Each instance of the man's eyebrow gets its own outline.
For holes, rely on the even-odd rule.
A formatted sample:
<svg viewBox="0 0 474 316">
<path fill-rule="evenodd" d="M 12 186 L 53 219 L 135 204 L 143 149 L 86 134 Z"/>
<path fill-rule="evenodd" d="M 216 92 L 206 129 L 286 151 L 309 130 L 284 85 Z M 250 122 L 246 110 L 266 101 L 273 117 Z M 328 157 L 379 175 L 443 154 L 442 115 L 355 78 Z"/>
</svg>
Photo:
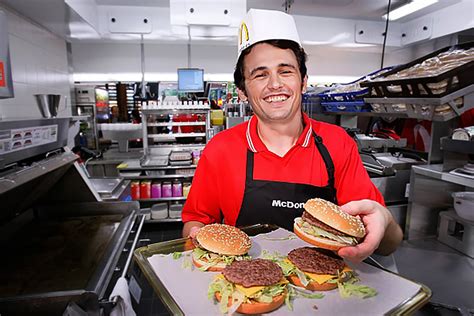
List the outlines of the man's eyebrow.
<svg viewBox="0 0 474 316">
<path fill-rule="evenodd" d="M 254 69 L 250 72 L 250 76 L 251 76 L 256 73 L 256 72 L 261 71 L 268 69 L 269 68 L 265 66 L 261 66 Z M 282 63 L 278 64 L 278 67 L 289 67 L 296 70 L 296 67 L 294 65 L 285 63 Z"/>
<path fill-rule="evenodd" d="M 288 67 L 292 68 L 296 70 L 296 67 L 294 65 L 285 63 L 281 63 L 277 66 L 282 67 Z"/>
<path fill-rule="evenodd" d="M 258 71 L 262 71 L 268 69 L 266 66 L 261 66 L 259 67 L 258 67 L 254 69 L 250 72 L 250 76 L 251 76 L 257 72 Z"/>
</svg>

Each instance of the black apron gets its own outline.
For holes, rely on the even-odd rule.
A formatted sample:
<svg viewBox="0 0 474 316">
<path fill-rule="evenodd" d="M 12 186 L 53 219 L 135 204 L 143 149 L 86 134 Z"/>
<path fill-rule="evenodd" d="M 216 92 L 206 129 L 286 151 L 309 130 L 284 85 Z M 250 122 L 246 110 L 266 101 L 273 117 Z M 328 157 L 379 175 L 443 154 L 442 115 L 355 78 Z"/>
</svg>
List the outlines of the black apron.
<svg viewBox="0 0 474 316">
<path fill-rule="evenodd" d="M 336 190 L 334 186 L 334 165 L 327 149 L 322 142 L 322 138 L 318 136 L 313 132 L 316 146 L 324 161 L 329 179 L 327 186 L 321 187 L 305 184 L 270 181 L 253 179 L 254 161 L 254 152 L 247 150 L 246 181 L 243 202 L 236 222 L 236 226 L 244 226 L 256 224 L 274 224 L 286 229 L 292 231 L 294 219 L 301 216 L 304 210 L 303 206 L 306 201 L 311 198 L 321 198 L 337 204 L 336 197 Z"/>
</svg>

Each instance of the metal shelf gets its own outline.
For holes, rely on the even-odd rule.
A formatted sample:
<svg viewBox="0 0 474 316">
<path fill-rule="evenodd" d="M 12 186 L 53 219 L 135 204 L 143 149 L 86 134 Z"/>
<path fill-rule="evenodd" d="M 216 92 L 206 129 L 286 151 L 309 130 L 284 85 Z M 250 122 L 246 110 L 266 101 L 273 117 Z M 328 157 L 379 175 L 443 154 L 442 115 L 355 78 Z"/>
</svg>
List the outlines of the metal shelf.
<svg viewBox="0 0 474 316">
<path fill-rule="evenodd" d="M 186 175 L 160 175 L 152 176 L 154 175 L 136 176 L 128 176 L 124 174 L 121 174 L 122 177 L 127 180 L 137 180 L 156 179 L 181 179 L 190 178 L 194 177 L 194 174 Z"/>
<path fill-rule="evenodd" d="M 209 106 L 181 106 L 173 105 L 175 106 L 159 107 L 151 109 L 147 108 L 142 108 L 142 112 L 145 114 L 161 114 L 165 112 L 167 113 L 172 112 L 189 112 L 191 111 L 196 113 L 198 111 L 207 112 L 211 109 L 210 108 Z"/>
<path fill-rule="evenodd" d="M 192 137 L 205 137 L 206 135 L 206 133 L 174 133 L 172 134 L 148 134 L 148 138 L 161 139 L 168 139 L 172 140 L 173 138 Z"/>
<path fill-rule="evenodd" d="M 178 126 L 205 126 L 206 124 L 206 122 L 164 122 L 162 123 L 147 123 L 147 126 L 152 127 L 159 127 Z"/>
<path fill-rule="evenodd" d="M 440 164 L 432 164 L 434 165 L 414 166 L 412 168 L 413 172 L 428 177 L 459 185 L 464 186 L 471 188 L 474 188 L 474 180 L 469 178 L 458 175 L 452 174 L 448 172 L 442 170 L 444 165 Z"/>
<path fill-rule="evenodd" d="M 406 117 L 442 122 L 450 120 L 460 115 L 474 107 L 474 85 L 470 85 L 443 97 L 430 97 L 418 98 L 410 97 L 394 98 L 390 97 L 368 98 L 364 98 L 364 102 L 372 104 L 378 104 L 391 106 L 397 104 L 405 104 L 407 108 L 405 113 Z M 436 113 L 435 109 L 436 107 L 445 104 L 450 105 L 451 111 L 445 114 Z M 397 115 L 400 113 L 395 113 L 391 110 L 387 112 L 371 112 L 373 113 L 377 113 L 378 116 L 392 116 Z M 424 113 L 420 113 L 420 109 L 415 110 L 410 107 L 422 106 L 431 110 Z M 454 102 L 455 99 L 463 97 L 463 105 L 458 107 Z"/>
<path fill-rule="evenodd" d="M 159 202 L 176 201 L 185 201 L 186 199 L 186 197 L 169 197 L 165 198 L 157 198 L 143 199 L 139 199 L 135 201 L 144 202 Z"/>
<path fill-rule="evenodd" d="M 159 223 L 176 222 L 180 222 L 182 221 L 181 218 L 166 218 L 164 219 L 153 219 L 145 220 L 145 223 Z"/>
</svg>

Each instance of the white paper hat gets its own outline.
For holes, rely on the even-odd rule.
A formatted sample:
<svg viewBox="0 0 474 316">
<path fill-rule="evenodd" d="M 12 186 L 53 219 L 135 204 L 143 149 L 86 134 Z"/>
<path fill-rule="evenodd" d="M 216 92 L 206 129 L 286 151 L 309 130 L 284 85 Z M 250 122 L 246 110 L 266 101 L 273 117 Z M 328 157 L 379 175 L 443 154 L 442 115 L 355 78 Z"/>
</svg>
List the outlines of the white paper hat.
<svg viewBox="0 0 474 316">
<path fill-rule="evenodd" d="M 250 9 L 247 13 L 240 25 L 238 37 L 238 58 L 244 49 L 252 45 L 265 40 L 291 40 L 301 45 L 295 22 L 292 16 L 280 11 L 254 9 Z"/>
</svg>

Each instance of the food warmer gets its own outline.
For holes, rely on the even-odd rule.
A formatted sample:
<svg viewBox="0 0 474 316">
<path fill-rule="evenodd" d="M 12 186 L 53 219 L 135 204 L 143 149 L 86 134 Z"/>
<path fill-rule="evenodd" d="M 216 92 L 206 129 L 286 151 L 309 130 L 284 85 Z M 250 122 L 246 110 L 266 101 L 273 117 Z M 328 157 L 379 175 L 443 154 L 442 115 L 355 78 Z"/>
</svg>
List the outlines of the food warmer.
<svg viewBox="0 0 474 316">
<path fill-rule="evenodd" d="M 71 118 L 55 118 L 30 120 L 0 121 L 0 201 L 2 206 L 0 213 L 0 244 L 3 253 L 0 268 L 0 315 L 83 315 L 106 315 L 113 305 L 108 298 L 118 278 L 126 275 L 144 219 L 139 213 L 138 202 L 104 202 L 94 189 L 74 154 L 66 147 L 67 133 Z"/>
</svg>

